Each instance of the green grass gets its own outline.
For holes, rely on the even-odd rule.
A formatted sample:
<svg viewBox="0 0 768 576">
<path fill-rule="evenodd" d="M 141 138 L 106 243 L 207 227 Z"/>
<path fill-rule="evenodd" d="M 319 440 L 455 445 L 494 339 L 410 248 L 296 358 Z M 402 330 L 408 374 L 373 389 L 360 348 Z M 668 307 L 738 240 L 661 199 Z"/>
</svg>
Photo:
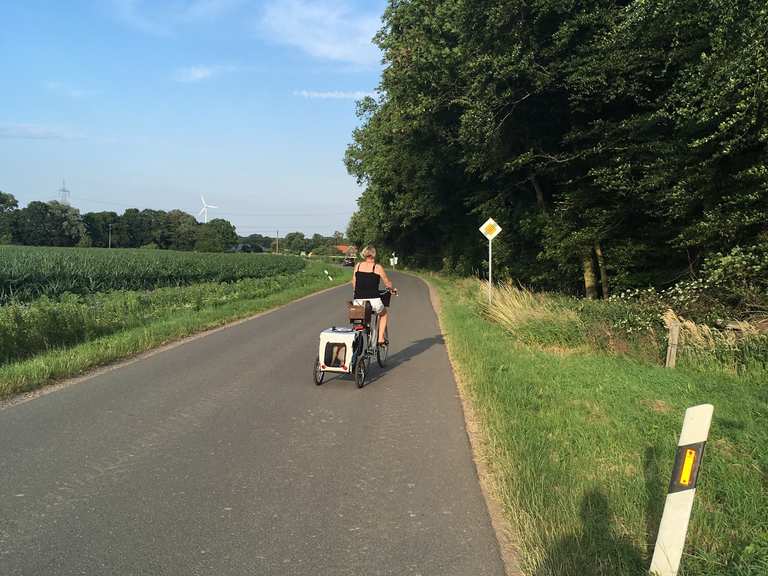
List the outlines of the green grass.
<svg viewBox="0 0 768 576">
<path fill-rule="evenodd" d="M 147 306 L 141 315 L 131 317 L 140 325 L 128 325 L 120 331 L 79 344 L 53 349 L 28 359 L 0 366 L 0 398 L 32 390 L 60 379 L 78 375 L 100 366 L 141 353 L 161 345 L 289 302 L 295 299 L 328 287 L 348 282 L 350 278 L 349 269 L 335 268 L 331 270 L 333 281 L 329 281 L 323 271 L 329 265 L 321 263 L 311 263 L 301 272 L 291 275 L 229 285 L 207 285 L 170 288 L 139 294 L 114 294 L 122 303 L 137 298 Z M 99 295 L 100 300 L 109 301 L 109 295 Z"/>
<path fill-rule="evenodd" d="M 262 254 L 206 254 L 160 250 L 0 246 L 0 304 L 13 300 L 28 301 L 44 295 L 55 297 L 66 293 L 89 294 L 114 290 L 148 290 L 166 286 L 180 286 L 206 282 L 230 282 L 246 278 L 261 278 L 298 272 L 304 268 L 306 262 L 299 257 Z"/>
<path fill-rule="evenodd" d="M 477 284 L 437 277 L 431 278 L 442 298 L 441 316 L 452 358 L 479 417 L 493 481 L 520 545 L 521 562 L 526 575 L 547 576 L 636 575 L 647 574 L 685 408 L 707 402 L 715 405 L 714 420 L 703 463 L 681 574 L 701 576 L 754 576 L 768 574 L 768 385 L 765 371 L 751 371 L 739 377 L 721 370 L 709 371 L 670 370 L 624 356 L 568 344 L 574 337 L 569 321 L 564 340 L 542 327 L 518 337 L 486 318 L 477 299 Z M 556 342 L 556 346 L 533 345 L 536 337 Z"/>
</svg>

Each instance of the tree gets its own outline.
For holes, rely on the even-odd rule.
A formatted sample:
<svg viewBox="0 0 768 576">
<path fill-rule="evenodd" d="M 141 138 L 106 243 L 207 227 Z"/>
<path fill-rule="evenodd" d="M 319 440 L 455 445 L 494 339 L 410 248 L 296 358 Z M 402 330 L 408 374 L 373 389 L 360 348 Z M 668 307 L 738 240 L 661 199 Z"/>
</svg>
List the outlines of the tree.
<svg viewBox="0 0 768 576">
<path fill-rule="evenodd" d="M 238 242 L 238 237 L 234 226 L 225 220 L 221 219 L 214 219 L 209 222 L 200 226 L 198 236 L 195 247 L 195 251 L 206 252 L 222 252 L 230 248 Z"/>
<path fill-rule="evenodd" d="M 12 194 L 4 193 L 0 190 L 0 244 L 9 244 L 12 240 L 12 231 L 13 217 L 18 207 L 18 203 L 16 199 Z"/>
<path fill-rule="evenodd" d="M 33 201 L 26 208 L 19 210 L 14 220 L 14 240 L 22 244 L 30 245 L 73 246 L 80 244 L 87 245 L 91 242 L 78 210 L 68 205 L 56 201 L 52 201 L 48 203 Z"/>
<path fill-rule="evenodd" d="M 768 192 L 768 141 L 765 130 L 768 114 L 768 49 L 764 40 L 768 16 L 760 0 L 738 2 L 667 0 L 655 3 L 590 0 L 563 3 L 550 0 L 390 0 L 377 41 L 383 52 L 385 65 L 376 99 L 366 97 L 357 106 L 362 125 L 355 130 L 345 158 L 348 171 L 365 187 L 347 232 L 352 242 L 384 244 L 418 263 L 464 273 L 476 272 L 484 253 L 477 226 L 491 214 L 505 229 L 494 245 L 501 273 L 538 287 L 607 296 L 614 287 L 663 285 L 685 273 L 694 274 L 708 255 L 757 242 L 767 232 Z"/>
<path fill-rule="evenodd" d="M 86 213 L 83 217 L 83 222 L 94 247 L 108 247 L 110 244 L 110 235 L 111 237 L 111 246 L 116 247 L 120 246 L 118 230 L 115 229 L 115 225 L 119 222 L 119 216 L 114 212 L 97 212 L 93 213 Z M 110 228 L 112 229 L 110 234 Z"/>
<path fill-rule="evenodd" d="M 177 250 L 192 250 L 197 240 L 197 234 L 199 225 L 194 217 L 180 210 L 172 210 L 166 214 L 167 247 Z"/>
<path fill-rule="evenodd" d="M 308 243 L 303 233 L 299 232 L 292 232 L 285 235 L 284 239 L 281 242 L 281 250 L 287 252 L 298 254 L 307 251 L 308 247 Z"/>
<path fill-rule="evenodd" d="M 244 244 L 248 244 L 252 246 L 259 246 L 261 249 L 261 251 L 267 252 L 271 251 L 273 239 L 270 237 L 264 236 L 260 234 L 252 234 L 246 237 L 240 237 L 240 242 Z"/>
</svg>

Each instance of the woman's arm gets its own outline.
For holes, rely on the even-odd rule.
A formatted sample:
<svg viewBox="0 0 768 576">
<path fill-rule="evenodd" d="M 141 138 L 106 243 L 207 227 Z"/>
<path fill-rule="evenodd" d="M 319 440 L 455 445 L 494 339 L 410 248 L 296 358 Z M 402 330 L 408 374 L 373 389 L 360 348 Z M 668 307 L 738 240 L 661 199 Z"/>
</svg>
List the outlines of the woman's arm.
<svg viewBox="0 0 768 576">
<path fill-rule="evenodd" d="M 386 287 L 391 290 L 393 287 L 391 282 L 386 274 L 386 273 L 382 265 L 377 265 L 379 269 L 378 273 Z"/>
<path fill-rule="evenodd" d="M 355 288 L 356 273 L 359 265 L 359 262 L 357 265 L 356 263 L 353 269 L 352 280 L 351 282 L 354 290 Z"/>
</svg>

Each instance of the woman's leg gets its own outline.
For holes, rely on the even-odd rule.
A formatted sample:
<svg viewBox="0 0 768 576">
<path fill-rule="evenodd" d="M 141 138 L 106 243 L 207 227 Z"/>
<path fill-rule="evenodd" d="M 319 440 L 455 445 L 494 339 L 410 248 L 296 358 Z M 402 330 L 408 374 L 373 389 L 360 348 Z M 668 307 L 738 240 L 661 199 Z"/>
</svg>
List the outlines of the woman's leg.
<svg viewBox="0 0 768 576">
<path fill-rule="evenodd" d="M 388 320 L 388 313 L 386 308 L 379 314 L 378 327 L 378 343 L 383 343 L 385 339 L 385 332 Z"/>
</svg>

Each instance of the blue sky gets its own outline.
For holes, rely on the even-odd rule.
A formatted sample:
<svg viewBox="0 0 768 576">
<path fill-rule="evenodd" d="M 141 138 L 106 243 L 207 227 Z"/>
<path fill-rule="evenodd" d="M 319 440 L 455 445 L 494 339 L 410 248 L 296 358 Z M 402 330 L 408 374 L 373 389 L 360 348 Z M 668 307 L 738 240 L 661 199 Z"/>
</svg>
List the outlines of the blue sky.
<svg viewBox="0 0 768 576">
<path fill-rule="evenodd" d="M 201 194 L 221 209 L 209 212 L 234 222 L 241 234 L 300 230 L 310 234 L 344 230 L 360 190 L 343 166 L 343 154 L 356 124 L 355 99 L 376 89 L 381 69 L 379 53 L 369 40 L 378 29 L 386 0 L 67 0 L 0 0 L 0 190 L 14 194 L 20 202 L 54 199 L 65 178 L 72 204 L 84 211 L 121 210 L 129 207 L 199 211 Z"/>
</svg>

